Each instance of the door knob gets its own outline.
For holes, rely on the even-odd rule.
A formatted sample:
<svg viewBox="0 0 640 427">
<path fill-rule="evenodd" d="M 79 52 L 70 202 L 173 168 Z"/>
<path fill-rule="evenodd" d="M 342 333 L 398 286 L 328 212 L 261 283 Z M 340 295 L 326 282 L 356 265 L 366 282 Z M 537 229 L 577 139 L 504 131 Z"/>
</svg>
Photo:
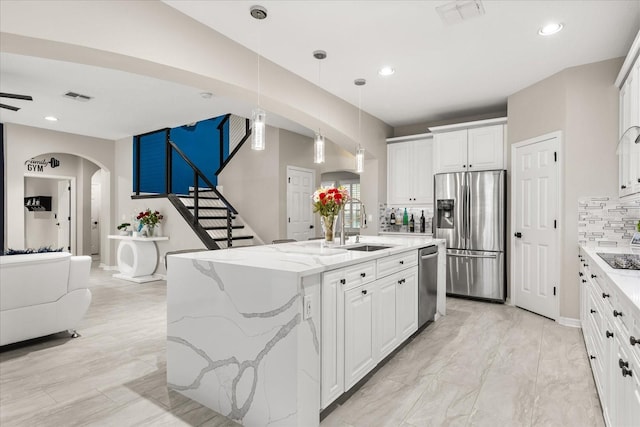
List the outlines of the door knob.
<svg viewBox="0 0 640 427">
<path fill-rule="evenodd" d="M 513 234 L 515 235 L 514 236 L 517 238 L 522 238 L 522 234 L 521 232 L 517 232 Z"/>
<path fill-rule="evenodd" d="M 314 225 L 310 225 L 309 228 L 312 229 L 314 228 Z"/>
</svg>

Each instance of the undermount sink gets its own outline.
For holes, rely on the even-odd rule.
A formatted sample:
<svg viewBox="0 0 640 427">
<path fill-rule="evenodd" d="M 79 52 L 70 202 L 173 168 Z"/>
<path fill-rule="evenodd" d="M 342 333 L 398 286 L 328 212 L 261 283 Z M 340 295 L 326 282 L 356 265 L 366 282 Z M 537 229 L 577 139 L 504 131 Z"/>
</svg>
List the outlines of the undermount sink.
<svg viewBox="0 0 640 427">
<path fill-rule="evenodd" d="M 345 249 L 352 251 L 360 251 L 369 252 L 381 250 L 390 248 L 393 246 L 381 245 L 363 245 L 361 246 L 349 247 Z"/>
</svg>

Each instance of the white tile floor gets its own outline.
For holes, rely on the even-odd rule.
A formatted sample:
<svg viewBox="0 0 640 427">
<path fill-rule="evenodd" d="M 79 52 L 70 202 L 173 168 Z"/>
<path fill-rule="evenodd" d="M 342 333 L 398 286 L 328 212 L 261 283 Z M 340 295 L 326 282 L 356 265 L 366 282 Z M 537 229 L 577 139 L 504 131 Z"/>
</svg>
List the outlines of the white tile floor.
<svg viewBox="0 0 640 427">
<path fill-rule="evenodd" d="M 448 298 L 448 316 L 429 327 L 404 348 L 347 401 L 324 420 L 321 426 L 433 426 L 456 425 L 527 426 L 603 426 L 603 420 L 580 332 L 513 307 Z M 0 347 L 0 426 L 55 426 L 90 425 L 113 426 L 145 425 L 182 426 L 230 426 L 237 425 L 218 414 L 167 389 L 165 367 L 166 305 L 166 283 L 134 284 L 110 278 L 111 273 L 93 269 L 91 279 L 93 302 L 79 330 L 81 338 L 72 340 L 64 333 L 18 345 Z"/>
</svg>

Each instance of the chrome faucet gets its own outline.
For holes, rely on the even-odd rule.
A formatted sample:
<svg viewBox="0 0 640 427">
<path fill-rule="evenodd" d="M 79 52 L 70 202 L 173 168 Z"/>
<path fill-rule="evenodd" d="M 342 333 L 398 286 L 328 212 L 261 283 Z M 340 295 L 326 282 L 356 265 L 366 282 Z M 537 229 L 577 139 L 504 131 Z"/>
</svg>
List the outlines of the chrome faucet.
<svg viewBox="0 0 640 427">
<path fill-rule="evenodd" d="M 360 225 L 359 229 L 367 228 L 366 219 L 366 211 L 365 206 L 359 199 L 355 198 L 348 198 L 347 201 L 349 203 L 357 202 L 361 205 L 360 214 Z M 341 225 L 340 234 L 340 246 L 345 245 L 348 239 L 345 235 L 345 225 L 344 227 L 345 220 L 344 207 L 340 210 L 340 214 L 339 216 Z M 356 237 L 356 243 L 359 243 L 359 233 Z"/>
</svg>

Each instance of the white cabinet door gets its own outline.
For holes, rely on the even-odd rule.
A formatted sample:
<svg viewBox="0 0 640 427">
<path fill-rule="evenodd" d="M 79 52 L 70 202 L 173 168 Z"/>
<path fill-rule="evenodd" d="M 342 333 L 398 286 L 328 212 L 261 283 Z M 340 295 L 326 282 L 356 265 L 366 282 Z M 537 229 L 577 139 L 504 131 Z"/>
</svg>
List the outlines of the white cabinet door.
<svg viewBox="0 0 640 427">
<path fill-rule="evenodd" d="M 488 170 L 504 169 L 504 125 L 490 126 L 468 129 L 468 166 L 467 170 L 471 171 Z"/>
<path fill-rule="evenodd" d="M 455 172 L 466 171 L 467 159 L 467 129 L 443 133 L 434 135 L 434 165 L 435 173 Z"/>
<path fill-rule="evenodd" d="M 397 284 L 397 296 L 398 330 L 397 334 L 400 342 L 402 342 L 417 330 L 418 324 L 418 298 L 417 267 L 406 270 L 393 277 L 395 277 Z"/>
<path fill-rule="evenodd" d="M 344 337 L 345 349 L 345 360 L 344 364 L 345 374 L 344 378 L 345 386 L 345 391 L 347 391 L 368 373 L 376 364 L 374 325 L 374 305 L 375 283 L 369 283 L 345 292 L 344 303 L 344 311 L 345 333 Z"/>
<path fill-rule="evenodd" d="M 378 336 L 379 354 L 379 361 L 387 356 L 399 343 L 397 332 L 398 332 L 397 319 L 397 307 L 398 309 L 396 290 L 398 280 L 394 277 L 388 277 L 378 281 L 378 288 L 376 314 Z"/>
<path fill-rule="evenodd" d="M 428 139 L 424 140 L 412 141 L 413 148 L 412 161 L 414 165 L 415 173 L 411 179 L 414 188 L 413 193 L 413 203 L 421 205 L 429 204 L 433 203 L 433 189 L 434 185 L 433 174 L 433 139 Z"/>
<path fill-rule="evenodd" d="M 344 293 L 343 288 L 345 280 L 345 274 L 344 269 L 323 273 L 322 290 L 322 308 L 321 351 L 321 407 L 325 408 L 344 392 Z"/>
<path fill-rule="evenodd" d="M 410 143 L 395 143 L 387 145 L 388 159 L 387 181 L 388 201 L 388 205 L 407 205 L 412 197 L 410 194 L 411 192 L 410 184 L 415 177 L 411 176 L 409 165 L 411 158 L 411 153 L 412 147 Z"/>
</svg>

